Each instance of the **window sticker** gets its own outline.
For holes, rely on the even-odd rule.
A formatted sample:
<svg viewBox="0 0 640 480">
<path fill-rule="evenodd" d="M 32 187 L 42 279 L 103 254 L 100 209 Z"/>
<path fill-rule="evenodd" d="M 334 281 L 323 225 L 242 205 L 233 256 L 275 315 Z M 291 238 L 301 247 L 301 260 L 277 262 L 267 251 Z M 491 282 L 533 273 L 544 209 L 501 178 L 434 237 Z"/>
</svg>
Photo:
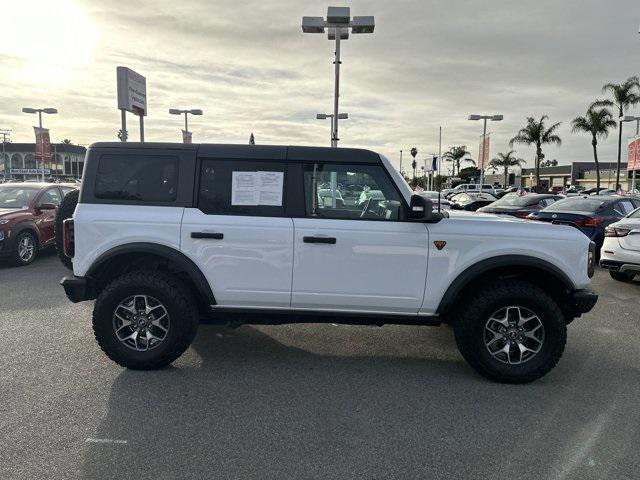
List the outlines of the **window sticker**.
<svg viewBox="0 0 640 480">
<path fill-rule="evenodd" d="M 262 171 L 253 172 L 237 171 L 232 171 L 232 193 L 231 204 L 242 206 L 282 206 L 282 198 L 284 178 L 284 172 Z"/>
</svg>

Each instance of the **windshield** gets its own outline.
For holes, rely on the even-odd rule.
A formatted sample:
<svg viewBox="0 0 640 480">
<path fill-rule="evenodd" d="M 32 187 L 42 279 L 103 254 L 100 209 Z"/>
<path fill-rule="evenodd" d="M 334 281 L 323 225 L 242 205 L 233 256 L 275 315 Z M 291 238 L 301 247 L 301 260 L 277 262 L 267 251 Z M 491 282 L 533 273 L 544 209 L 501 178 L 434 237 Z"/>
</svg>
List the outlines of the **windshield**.
<svg viewBox="0 0 640 480">
<path fill-rule="evenodd" d="M 10 208 L 23 209 L 28 207 L 33 197 L 34 197 L 38 190 L 37 188 L 21 187 L 14 187 L 2 186 L 0 189 L 0 208 Z"/>
<path fill-rule="evenodd" d="M 498 200 L 494 202 L 493 206 L 525 206 L 534 204 L 538 201 L 536 197 L 532 197 L 513 195 L 507 194 L 507 195 Z"/>
<path fill-rule="evenodd" d="M 544 211 L 564 211 L 569 212 L 573 211 L 594 212 L 604 205 L 607 201 L 606 199 L 595 197 L 590 197 L 586 198 L 582 197 L 572 197 L 557 202 L 548 207 L 545 208 Z"/>
</svg>

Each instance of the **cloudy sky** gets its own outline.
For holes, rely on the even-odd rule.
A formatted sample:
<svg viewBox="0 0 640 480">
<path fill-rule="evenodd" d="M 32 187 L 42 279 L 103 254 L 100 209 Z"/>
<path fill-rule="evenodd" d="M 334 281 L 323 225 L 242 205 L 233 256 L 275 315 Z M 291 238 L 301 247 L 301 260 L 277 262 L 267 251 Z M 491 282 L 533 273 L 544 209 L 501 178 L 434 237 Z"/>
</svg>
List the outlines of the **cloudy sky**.
<svg viewBox="0 0 640 480">
<path fill-rule="evenodd" d="M 300 24 L 302 15 L 324 16 L 328 4 L 309 0 L 2 0 L 0 59 L 0 127 L 13 129 L 13 141 L 32 141 L 35 118 L 20 113 L 22 106 L 50 106 L 59 108 L 59 115 L 45 117 L 54 142 L 67 137 L 80 144 L 116 139 L 120 116 L 116 106 L 116 65 L 126 65 L 147 77 L 149 112 L 145 125 L 147 141 L 180 141 L 181 119 L 168 114 L 168 108 L 202 108 L 206 116 L 193 118 L 190 124 L 196 142 L 246 143 L 252 131 L 258 143 L 328 145 L 330 124 L 315 119 L 315 113 L 331 111 L 333 90 L 333 45 L 325 36 L 302 34 Z M 443 151 L 452 145 L 467 144 L 475 157 L 482 124 L 465 120 L 469 113 L 504 113 L 505 121 L 491 124 L 492 153 L 508 149 L 508 141 L 529 116 L 549 115 L 551 121 L 561 121 L 562 148 L 546 148 L 546 157 L 563 163 L 592 159 L 589 137 L 570 134 L 569 122 L 601 94 L 601 86 L 640 73 L 640 3 L 636 0 L 540 0 L 536 1 L 490 0 L 483 2 L 467 0 L 356 0 L 334 4 L 351 7 L 351 15 L 375 15 L 376 30 L 374 35 L 353 35 L 343 46 L 341 110 L 351 116 L 341 124 L 341 146 L 367 147 L 384 153 L 397 163 L 400 149 L 419 148 L 419 158 L 438 150 L 438 126 L 443 125 Z M 602 144 L 602 160 L 615 160 L 617 135 Z M 533 164 L 533 148 L 518 147 L 518 154 Z M 130 137 L 138 137 L 136 119 L 129 116 Z M 627 123 L 625 135 L 634 133 L 633 126 Z"/>
</svg>

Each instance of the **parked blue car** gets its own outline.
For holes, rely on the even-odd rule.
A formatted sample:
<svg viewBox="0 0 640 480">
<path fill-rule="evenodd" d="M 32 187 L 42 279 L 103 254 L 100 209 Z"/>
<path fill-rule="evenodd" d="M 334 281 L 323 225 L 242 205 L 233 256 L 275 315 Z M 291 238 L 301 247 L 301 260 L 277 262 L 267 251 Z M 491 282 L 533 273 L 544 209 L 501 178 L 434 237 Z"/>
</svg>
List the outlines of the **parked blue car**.
<svg viewBox="0 0 640 480">
<path fill-rule="evenodd" d="M 532 213 L 526 218 L 542 221 L 573 226 L 580 230 L 595 243 L 599 252 L 604 240 L 604 229 L 610 224 L 619 220 L 640 206 L 640 199 L 636 197 L 629 197 L 614 195 L 581 195 L 561 200 L 537 212 Z"/>
</svg>

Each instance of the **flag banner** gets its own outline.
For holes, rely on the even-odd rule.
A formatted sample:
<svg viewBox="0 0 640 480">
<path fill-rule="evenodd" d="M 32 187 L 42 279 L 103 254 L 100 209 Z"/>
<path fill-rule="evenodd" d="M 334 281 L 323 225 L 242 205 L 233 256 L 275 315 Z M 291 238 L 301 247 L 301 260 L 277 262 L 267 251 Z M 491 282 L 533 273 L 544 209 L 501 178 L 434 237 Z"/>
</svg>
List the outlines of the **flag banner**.
<svg viewBox="0 0 640 480">
<path fill-rule="evenodd" d="M 183 142 L 185 144 L 191 144 L 192 142 L 192 132 L 182 130 Z"/>
<path fill-rule="evenodd" d="M 435 172 L 438 170 L 437 163 L 437 156 L 433 156 L 432 163 L 432 171 Z"/>
<path fill-rule="evenodd" d="M 628 153 L 627 170 L 631 171 L 640 169 L 640 138 L 629 139 L 628 146 Z"/>
<path fill-rule="evenodd" d="M 34 126 L 35 135 L 36 139 L 35 146 L 35 161 L 43 161 L 43 152 L 44 154 L 44 161 L 51 161 L 51 147 L 49 133 L 49 129 L 41 128 Z"/>
<path fill-rule="evenodd" d="M 484 170 L 489 162 L 490 146 L 490 136 L 488 133 L 483 139 L 481 136 L 479 147 L 479 152 L 477 166 L 480 170 Z"/>
</svg>

